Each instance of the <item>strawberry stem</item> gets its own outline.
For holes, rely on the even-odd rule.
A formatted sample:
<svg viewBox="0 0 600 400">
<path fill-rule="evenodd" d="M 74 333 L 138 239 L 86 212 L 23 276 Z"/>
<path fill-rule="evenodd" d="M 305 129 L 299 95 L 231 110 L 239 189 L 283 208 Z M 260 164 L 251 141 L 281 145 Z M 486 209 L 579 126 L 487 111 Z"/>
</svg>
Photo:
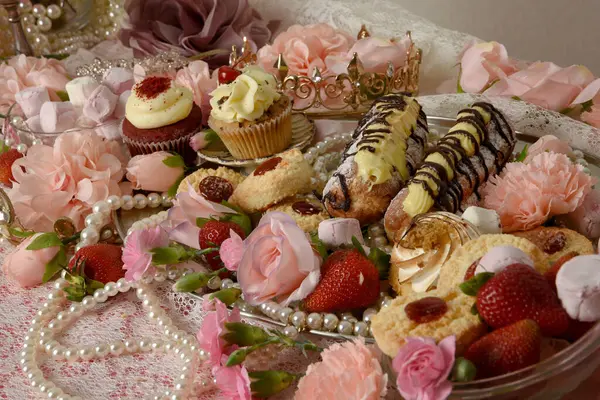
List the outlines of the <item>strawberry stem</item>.
<svg viewBox="0 0 600 400">
<path fill-rule="evenodd" d="M 80 232 L 78 232 L 73 235 L 73 236 L 66 238 L 62 240 L 63 245 L 66 245 L 75 241 L 79 239 L 80 237 Z"/>
</svg>

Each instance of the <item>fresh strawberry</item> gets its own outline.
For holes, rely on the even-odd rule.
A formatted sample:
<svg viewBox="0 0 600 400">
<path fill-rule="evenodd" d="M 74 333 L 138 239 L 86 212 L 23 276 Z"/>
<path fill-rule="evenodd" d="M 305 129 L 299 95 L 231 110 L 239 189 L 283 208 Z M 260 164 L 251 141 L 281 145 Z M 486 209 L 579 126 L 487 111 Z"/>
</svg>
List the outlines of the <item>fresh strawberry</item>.
<svg viewBox="0 0 600 400">
<path fill-rule="evenodd" d="M 467 281 L 473 278 L 475 274 L 475 272 L 481 258 L 480 258 L 476 260 L 470 265 L 465 274 L 464 281 Z"/>
<path fill-rule="evenodd" d="M 579 255 L 577 252 L 569 252 L 558 259 L 552 266 L 544 275 L 547 280 L 555 292 L 557 291 L 556 284 L 556 277 L 560 269 L 566 262 L 575 257 Z"/>
<path fill-rule="evenodd" d="M 124 276 L 125 272 L 123 268 L 122 255 L 122 247 L 110 244 L 96 244 L 81 248 L 74 256 L 69 265 L 69 270 L 73 271 L 77 262 L 84 262 L 84 269 L 85 277 L 102 283 L 115 282 Z"/>
<path fill-rule="evenodd" d="M 490 279 L 480 288 L 477 294 L 477 310 L 486 323 L 493 328 L 501 328 L 525 319 L 532 319 L 539 325 L 543 335 L 552 337 L 559 336 L 567 330 L 569 324 L 567 312 L 562 308 L 560 301 L 550 285 L 544 277 L 528 265 L 520 264 L 514 264 L 508 266 Z"/>
<path fill-rule="evenodd" d="M 202 227 L 199 234 L 199 243 L 201 249 L 218 248 L 224 241 L 230 237 L 230 231 L 232 230 L 238 234 L 242 239 L 245 238 L 245 234 L 242 228 L 237 224 L 230 221 L 226 221 L 208 220 Z M 220 269 L 223 265 L 219 257 L 219 251 L 213 251 L 204 255 L 205 258 L 210 267 L 214 270 Z"/>
<path fill-rule="evenodd" d="M 464 357 L 474 363 L 477 368 L 477 379 L 482 379 L 502 375 L 522 369 L 540 362 L 542 336 L 539 326 L 533 320 L 525 319 L 487 334 L 472 344 L 467 350 Z"/>
<path fill-rule="evenodd" d="M 576 341 L 588 332 L 597 322 L 588 322 L 580 321 L 569 318 L 569 326 L 566 332 L 561 335 L 561 337 L 569 341 L 574 342 Z"/>
<path fill-rule="evenodd" d="M 7 151 L 0 154 L 0 183 L 12 187 L 12 183 L 14 179 L 11 168 L 14 161 L 24 156 L 15 149 L 11 149 Z"/>
<path fill-rule="evenodd" d="M 378 298 L 380 289 L 379 272 L 374 263 L 358 250 L 353 249 L 335 251 L 327 260 L 321 269 L 322 277 L 315 289 L 304 301 L 304 308 L 310 312 L 328 312 L 343 311 L 362 308 L 372 305 Z"/>
</svg>

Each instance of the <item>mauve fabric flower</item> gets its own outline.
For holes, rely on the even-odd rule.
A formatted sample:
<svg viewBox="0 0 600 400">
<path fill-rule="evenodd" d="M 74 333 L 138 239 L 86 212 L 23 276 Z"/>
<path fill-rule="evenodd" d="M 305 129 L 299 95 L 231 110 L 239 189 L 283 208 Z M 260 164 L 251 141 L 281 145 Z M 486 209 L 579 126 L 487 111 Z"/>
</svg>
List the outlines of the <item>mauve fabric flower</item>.
<svg viewBox="0 0 600 400">
<path fill-rule="evenodd" d="M 130 281 L 138 281 L 147 271 L 153 273 L 155 268 L 151 266 L 152 258 L 151 249 L 159 247 L 166 247 L 169 243 L 169 238 L 167 232 L 160 227 L 155 227 L 138 230 L 134 230 L 127 238 L 122 255 L 123 267 L 126 271 L 125 278 Z"/>
<path fill-rule="evenodd" d="M 300 379 L 294 400 L 310 400 L 314 399 L 325 400 L 350 399 L 377 400 L 386 396 L 388 375 L 384 373 L 379 361 L 380 355 L 374 346 L 366 346 L 363 338 L 358 338 L 351 342 L 337 343 L 324 350 L 321 355 L 322 361 L 312 364 L 308 368 L 305 376 Z"/>
<path fill-rule="evenodd" d="M 230 49 L 234 45 L 241 49 L 244 35 L 248 39 L 254 51 L 263 46 L 270 40 L 272 31 L 277 28 L 278 22 L 265 22 L 255 9 L 250 7 L 247 0 L 127 0 L 124 7 L 129 17 L 119 34 L 120 40 L 127 46 L 132 48 L 136 57 L 154 55 L 174 49 L 185 56 L 189 56 L 215 49 L 227 49 L 227 54 L 210 58 L 211 67 L 217 67 L 227 62 Z"/>
<path fill-rule="evenodd" d="M 201 327 L 197 334 L 197 338 L 199 347 L 210 354 L 209 362 L 214 366 L 219 366 L 223 355 L 227 355 L 228 344 L 221 336 L 226 330 L 224 324 L 228 322 L 240 322 L 241 320 L 239 309 L 236 306 L 230 313 L 225 304 L 215 299 L 214 303 L 214 311 L 209 312 L 203 319 Z"/>
<path fill-rule="evenodd" d="M 405 400 L 445 400 L 450 395 L 452 388 L 452 383 L 447 379 L 453 367 L 455 358 L 456 341 L 454 335 L 445 338 L 436 344 L 434 340 L 429 338 L 415 338 L 409 337 L 394 359 L 392 365 L 397 374 L 397 389 Z"/>
<path fill-rule="evenodd" d="M 598 180 L 583 172 L 583 166 L 574 164 L 566 155 L 549 152 L 545 152 L 537 155 L 527 163 L 510 163 L 506 165 L 502 173 L 498 176 L 492 176 L 482 190 L 484 199 L 483 203 L 486 208 L 493 209 L 499 214 L 504 232 L 529 230 L 541 225 L 552 216 L 569 213 L 577 209 Z"/>
</svg>

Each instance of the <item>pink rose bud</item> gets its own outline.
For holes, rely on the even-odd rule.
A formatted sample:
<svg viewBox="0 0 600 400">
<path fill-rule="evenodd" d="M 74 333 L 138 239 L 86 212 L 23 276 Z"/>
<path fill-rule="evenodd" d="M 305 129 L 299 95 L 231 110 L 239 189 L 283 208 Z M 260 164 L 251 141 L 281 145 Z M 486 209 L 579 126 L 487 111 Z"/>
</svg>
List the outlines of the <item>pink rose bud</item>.
<svg viewBox="0 0 600 400">
<path fill-rule="evenodd" d="M 94 129 L 98 135 L 102 136 L 108 140 L 116 140 L 121 138 L 121 122 L 117 119 L 110 119 L 95 127 Z"/>
<path fill-rule="evenodd" d="M 126 104 L 128 99 L 131 94 L 131 90 L 128 90 L 120 94 L 113 114 L 115 118 L 122 119 L 125 115 Z"/>
<path fill-rule="evenodd" d="M 2 267 L 4 272 L 9 279 L 15 281 L 22 287 L 32 287 L 41 284 L 47 263 L 55 257 L 59 250 L 59 247 L 51 247 L 38 250 L 28 250 L 26 249 L 40 233 L 38 233 L 26 239 L 18 245 L 16 249 L 6 256 Z"/>
<path fill-rule="evenodd" d="M 126 177 L 133 185 L 133 189 L 139 189 L 160 192 L 166 191 L 183 175 L 184 171 L 183 167 L 169 167 L 162 162 L 167 158 L 173 156 L 171 153 L 160 151 L 146 155 L 139 155 L 132 158 L 127 165 L 127 172 Z"/>
<path fill-rule="evenodd" d="M 100 123 L 108 119 L 112 114 L 115 109 L 118 100 L 118 96 L 111 91 L 107 86 L 98 86 L 91 94 L 86 101 L 83 108 L 83 115 L 90 119 Z"/>
<path fill-rule="evenodd" d="M 334 218 L 320 222 L 318 229 L 318 237 L 325 245 L 332 248 L 347 245 L 351 245 L 353 235 L 363 245 L 364 241 L 359 221 L 352 218 Z"/>
<path fill-rule="evenodd" d="M 94 79 L 88 76 L 76 78 L 72 80 L 66 84 L 65 88 L 69 96 L 70 102 L 76 107 L 83 107 L 87 99 L 91 94 L 100 84 Z"/>
<path fill-rule="evenodd" d="M 33 132 L 43 132 L 41 125 L 41 120 L 39 115 L 35 115 L 27 119 L 26 122 L 27 127 Z"/>
<path fill-rule="evenodd" d="M 39 115 L 42 105 L 46 102 L 50 101 L 48 90 L 44 87 L 29 87 L 15 94 L 15 99 L 16 101 L 23 111 L 26 117 L 30 118 L 34 116 Z"/>
<path fill-rule="evenodd" d="M 77 119 L 77 116 L 74 110 L 73 105 L 69 102 L 45 102 L 40 109 L 40 124 L 43 132 L 47 133 L 58 132 L 73 128 Z"/>
<path fill-rule="evenodd" d="M 108 70 L 104 75 L 102 83 L 110 89 L 114 94 L 119 95 L 126 91 L 130 90 L 133 86 L 134 82 L 133 72 L 131 70 L 124 68 L 115 67 Z"/>
<path fill-rule="evenodd" d="M 230 229 L 230 238 L 227 239 L 221 244 L 219 252 L 220 257 L 224 265 L 228 270 L 232 271 L 236 271 L 244 253 L 243 239 L 234 231 Z"/>
</svg>

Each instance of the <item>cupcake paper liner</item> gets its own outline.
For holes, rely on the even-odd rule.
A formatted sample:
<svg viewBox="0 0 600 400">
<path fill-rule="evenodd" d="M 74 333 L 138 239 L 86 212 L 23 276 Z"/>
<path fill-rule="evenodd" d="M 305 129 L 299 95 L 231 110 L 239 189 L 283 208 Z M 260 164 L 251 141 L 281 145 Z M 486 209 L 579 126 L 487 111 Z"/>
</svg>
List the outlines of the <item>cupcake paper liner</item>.
<svg viewBox="0 0 600 400">
<path fill-rule="evenodd" d="M 246 127 L 239 127 L 234 124 L 223 124 L 211 118 L 208 123 L 218 134 L 222 141 L 234 158 L 241 159 L 250 159 L 269 156 L 283 151 L 290 145 L 292 138 L 291 119 L 291 101 L 287 108 L 274 118 Z"/>
<path fill-rule="evenodd" d="M 175 152 L 181 155 L 187 163 L 193 163 L 197 156 L 189 144 L 190 138 L 198 132 L 194 131 L 187 135 L 179 138 L 160 142 L 144 142 L 133 140 L 123 135 L 123 142 L 127 145 L 132 157 L 137 155 L 150 154 L 159 151 Z"/>
</svg>

